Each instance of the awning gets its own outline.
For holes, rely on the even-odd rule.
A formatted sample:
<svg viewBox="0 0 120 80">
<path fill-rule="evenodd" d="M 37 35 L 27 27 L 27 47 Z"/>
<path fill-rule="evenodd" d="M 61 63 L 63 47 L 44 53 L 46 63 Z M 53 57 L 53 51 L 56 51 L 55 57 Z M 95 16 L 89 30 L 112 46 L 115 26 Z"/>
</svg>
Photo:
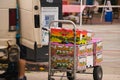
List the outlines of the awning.
<svg viewBox="0 0 120 80">
<path fill-rule="evenodd" d="M 80 8 L 80 5 L 63 5 L 62 7 L 62 11 L 63 13 L 67 12 L 71 13 L 69 12 L 75 12 L 80 13 L 80 11 L 83 11 L 85 7 L 85 5 L 82 6 L 82 8 Z M 81 9 L 83 10 L 80 10 Z"/>
</svg>

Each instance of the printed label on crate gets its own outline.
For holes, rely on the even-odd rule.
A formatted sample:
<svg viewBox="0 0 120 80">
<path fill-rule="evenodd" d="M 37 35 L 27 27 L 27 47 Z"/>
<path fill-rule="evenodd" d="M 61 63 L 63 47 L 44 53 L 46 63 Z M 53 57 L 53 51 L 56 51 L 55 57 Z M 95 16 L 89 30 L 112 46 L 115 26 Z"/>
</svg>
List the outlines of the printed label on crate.
<svg viewBox="0 0 120 80">
<path fill-rule="evenodd" d="M 63 68 L 69 69 L 73 68 L 73 64 L 74 50 L 73 44 L 63 44 L 55 43 L 51 43 L 51 57 L 52 57 L 51 61 L 52 65 L 51 64 L 52 67 L 57 69 L 60 68 L 60 69 Z"/>
<path fill-rule="evenodd" d="M 93 50 L 94 52 L 92 53 L 96 54 L 97 52 L 101 52 L 103 48 L 102 41 L 102 40 L 97 38 L 93 38 L 92 40 L 93 44 Z"/>
<path fill-rule="evenodd" d="M 78 64 L 77 68 L 78 70 L 82 70 L 86 69 L 86 56 L 78 56 Z"/>
<path fill-rule="evenodd" d="M 101 52 L 100 52 L 96 54 L 96 61 L 95 59 L 96 63 L 96 64 L 101 63 L 103 59 L 102 54 Z"/>
<path fill-rule="evenodd" d="M 87 54 L 86 53 L 86 45 L 79 45 L 78 48 L 78 56 L 83 55 Z"/>
<path fill-rule="evenodd" d="M 103 46 L 102 45 L 102 41 L 100 41 L 95 44 L 97 44 L 96 51 L 99 52 L 97 51 L 102 51 Z"/>
<path fill-rule="evenodd" d="M 103 62 L 102 52 L 99 52 L 95 54 L 94 57 L 94 66 L 99 65 L 101 65 L 102 60 Z"/>
<path fill-rule="evenodd" d="M 52 68 L 57 69 L 62 69 L 60 68 L 68 69 L 72 69 L 74 64 L 73 63 L 73 57 L 67 56 L 63 57 L 57 56 L 52 56 L 51 62 L 52 64 L 51 63 Z"/>
<path fill-rule="evenodd" d="M 53 55 L 64 56 L 74 56 L 74 48 L 73 44 L 61 44 L 55 43 L 51 43 L 51 53 L 53 57 Z"/>
<path fill-rule="evenodd" d="M 87 31 L 87 38 L 86 39 L 89 43 L 91 41 L 94 36 L 94 33 L 92 31 L 88 30 Z"/>
<path fill-rule="evenodd" d="M 86 45 L 86 55 L 93 55 L 93 43 L 90 43 Z"/>
</svg>

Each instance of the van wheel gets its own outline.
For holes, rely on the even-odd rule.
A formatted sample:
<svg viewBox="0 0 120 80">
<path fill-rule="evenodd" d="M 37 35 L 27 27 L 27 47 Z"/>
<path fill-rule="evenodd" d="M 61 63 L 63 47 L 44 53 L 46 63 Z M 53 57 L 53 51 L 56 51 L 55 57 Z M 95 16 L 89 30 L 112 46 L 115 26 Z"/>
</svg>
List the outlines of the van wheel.
<svg viewBox="0 0 120 80">
<path fill-rule="evenodd" d="M 95 66 L 93 70 L 93 76 L 94 80 L 102 80 L 103 74 L 102 67 L 100 66 Z"/>
<path fill-rule="evenodd" d="M 74 80 L 73 73 L 69 72 L 67 72 L 67 79 L 70 80 Z"/>
</svg>

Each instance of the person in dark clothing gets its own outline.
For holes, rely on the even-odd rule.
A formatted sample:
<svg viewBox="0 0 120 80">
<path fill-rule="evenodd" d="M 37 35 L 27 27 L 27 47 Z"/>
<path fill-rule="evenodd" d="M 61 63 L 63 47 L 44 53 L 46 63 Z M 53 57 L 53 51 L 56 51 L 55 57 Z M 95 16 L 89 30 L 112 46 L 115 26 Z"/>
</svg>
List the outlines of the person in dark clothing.
<svg viewBox="0 0 120 80">
<path fill-rule="evenodd" d="M 11 61 L 8 62 L 8 67 L 5 71 L 4 73 L 0 74 L 0 78 L 5 78 L 7 80 L 27 80 L 25 75 L 25 71 L 26 59 L 26 47 L 22 45 L 20 45 L 19 39 L 15 39 L 17 40 L 17 43 L 20 48 L 20 59 L 17 60 L 13 62 Z"/>
</svg>

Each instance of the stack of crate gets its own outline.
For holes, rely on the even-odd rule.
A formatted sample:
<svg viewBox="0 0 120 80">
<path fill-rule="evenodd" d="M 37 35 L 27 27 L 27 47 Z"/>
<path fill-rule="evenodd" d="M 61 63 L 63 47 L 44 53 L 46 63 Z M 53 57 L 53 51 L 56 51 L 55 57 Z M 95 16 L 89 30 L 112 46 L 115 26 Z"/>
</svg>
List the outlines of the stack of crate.
<svg viewBox="0 0 120 80">
<path fill-rule="evenodd" d="M 75 35 L 74 37 L 74 30 L 65 28 L 51 28 L 50 42 L 51 46 L 50 45 L 51 51 L 51 61 L 52 65 L 51 63 L 52 68 L 59 69 L 59 68 L 62 69 L 60 68 L 72 69 L 74 65 L 74 41 L 75 43 L 74 39 Z M 102 43 L 101 39 L 95 38 L 97 39 L 93 38 L 93 35 L 94 33 L 90 31 L 85 30 L 81 30 L 77 29 L 76 32 L 76 58 L 75 58 L 77 62 L 76 65 L 77 63 L 77 69 L 80 70 L 84 70 L 88 67 L 90 67 L 98 65 L 102 62 Z"/>
</svg>

